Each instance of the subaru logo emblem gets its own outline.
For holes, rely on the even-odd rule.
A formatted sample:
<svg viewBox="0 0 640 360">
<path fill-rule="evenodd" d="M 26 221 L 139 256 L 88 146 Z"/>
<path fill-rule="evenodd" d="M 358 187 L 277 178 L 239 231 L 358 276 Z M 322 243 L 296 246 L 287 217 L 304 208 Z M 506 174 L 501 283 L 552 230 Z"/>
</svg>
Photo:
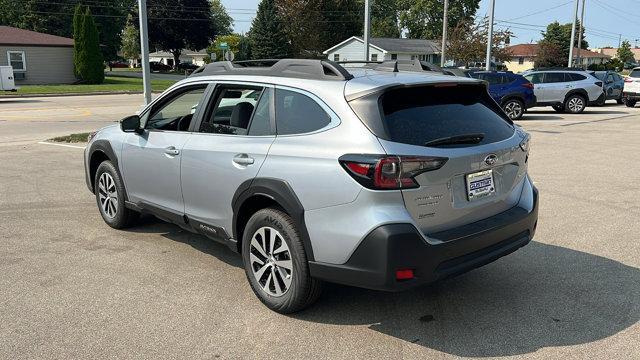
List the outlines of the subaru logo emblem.
<svg viewBox="0 0 640 360">
<path fill-rule="evenodd" d="M 491 154 L 487 156 L 486 156 L 484 160 L 485 164 L 490 166 L 495 164 L 497 161 L 497 155 L 495 154 Z"/>
</svg>

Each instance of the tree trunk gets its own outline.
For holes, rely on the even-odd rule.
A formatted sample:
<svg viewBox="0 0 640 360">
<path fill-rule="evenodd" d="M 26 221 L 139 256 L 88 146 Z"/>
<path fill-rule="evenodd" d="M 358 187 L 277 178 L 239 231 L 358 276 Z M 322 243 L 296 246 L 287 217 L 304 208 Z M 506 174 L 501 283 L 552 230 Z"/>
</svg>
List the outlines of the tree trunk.
<svg viewBox="0 0 640 360">
<path fill-rule="evenodd" d="M 178 68 L 179 60 L 179 58 L 181 54 L 181 49 L 176 49 L 178 50 L 172 50 L 171 52 L 174 58 L 174 62 L 173 67 L 174 70 Z"/>
</svg>

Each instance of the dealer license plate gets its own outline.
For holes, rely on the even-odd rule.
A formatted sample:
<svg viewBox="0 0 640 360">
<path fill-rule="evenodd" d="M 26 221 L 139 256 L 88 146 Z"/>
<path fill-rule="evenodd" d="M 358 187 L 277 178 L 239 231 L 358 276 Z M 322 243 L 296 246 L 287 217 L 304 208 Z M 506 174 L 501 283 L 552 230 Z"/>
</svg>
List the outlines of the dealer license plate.
<svg viewBox="0 0 640 360">
<path fill-rule="evenodd" d="M 489 196 L 495 193 L 495 188 L 493 174 L 492 170 L 487 170 L 483 171 L 469 174 L 466 175 L 467 195 L 469 201 L 473 201 L 484 197 Z"/>
</svg>

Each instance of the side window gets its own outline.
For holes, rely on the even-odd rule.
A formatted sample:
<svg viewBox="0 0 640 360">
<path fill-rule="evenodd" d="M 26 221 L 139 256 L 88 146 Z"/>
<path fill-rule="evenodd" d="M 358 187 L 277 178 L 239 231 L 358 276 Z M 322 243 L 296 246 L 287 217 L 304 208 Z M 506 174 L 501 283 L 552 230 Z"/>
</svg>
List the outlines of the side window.
<svg viewBox="0 0 640 360">
<path fill-rule="evenodd" d="M 273 95 L 273 91 L 271 88 L 267 88 L 262 94 L 258 102 L 253 116 L 249 123 L 248 135 L 259 136 L 272 134 L 271 127 L 271 106 Z"/>
<path fill-rule="evenodd" d="M 330 124 L 331 118 L 317 102 L 306 95 L 292 91 L 281 89 L 276 89 L 275 105 L 276 113 L 276 127 L 278 135 L 297 134 L 312 132 L 321 129 Z"/>
<path fill-rule="evenodd" d="M 549 73 L 545 73 L 544 82 L 545 83 L 554 83 L 565 82 L 565 80 L 564 73 L 555 73 L 551 72 Z"/>
<path fill-rule="evenodd" d="M 149 117 L 145 125 L 145 129 L 155 129 L 169 131 L 187 131 L 194 115 L 201 101 L 207 85 L 203 84 L 195 87 L 191 87 L 187 90 L 181 92 L 166 102 L 162 102 L 158 106 L 153 108 Z"/>
<path fill-rule="evenodd" d="M 609 83 L 611 83 L 615 81 L 614 75 L 613 74 L 609 74 L 607 77 L 607 80 L 605 80 Z"/>
<path fill-rule="evenodd" d="M 221 85 L 216 90 L 209 107 L 200 126 L 199 132 L 238 135 L 247 135 L 250 122 L 257 104 L 264 90 L 262 87 L 246 86 L 231 86 Z"/>
<path fill-rule="evenodd" d="M 533 84 L 537 84 L 542 83 L 543 74 L 541 73 L 533 73 L 535 74 L 530 74 L 525 76 L 525 78 L 531 82 Z"/>
<path fill-rule="evenodd" d="M 585 80 L 586 78 L 586 76 L 579 74 L 572 73 L 568 73 L 566 74 L 568 78 L 567 81 L 578 81 Z"/>
</svg>

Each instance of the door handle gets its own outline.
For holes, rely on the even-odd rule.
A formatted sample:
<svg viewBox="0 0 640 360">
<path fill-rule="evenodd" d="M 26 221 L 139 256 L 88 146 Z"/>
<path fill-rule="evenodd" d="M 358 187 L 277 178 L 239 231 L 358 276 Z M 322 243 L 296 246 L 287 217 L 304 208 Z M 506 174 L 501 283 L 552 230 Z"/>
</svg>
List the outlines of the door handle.
<svg viewBox="0 0 640 360">
<path fill-rule="evenodd" d="M 173 156 L 179 155 L 180 151 L 173 146 L 168 146 L 170 147 L 165 148 L 165 154 Z"/>
<path fill-rule="evenodd" d="M 233 158 L 233 162 L 239 165 L 241 165 L 245 166 L 253 164 L 255 160 L 247 155 L 248 154 L 238 154 Z"/>
</svg>

